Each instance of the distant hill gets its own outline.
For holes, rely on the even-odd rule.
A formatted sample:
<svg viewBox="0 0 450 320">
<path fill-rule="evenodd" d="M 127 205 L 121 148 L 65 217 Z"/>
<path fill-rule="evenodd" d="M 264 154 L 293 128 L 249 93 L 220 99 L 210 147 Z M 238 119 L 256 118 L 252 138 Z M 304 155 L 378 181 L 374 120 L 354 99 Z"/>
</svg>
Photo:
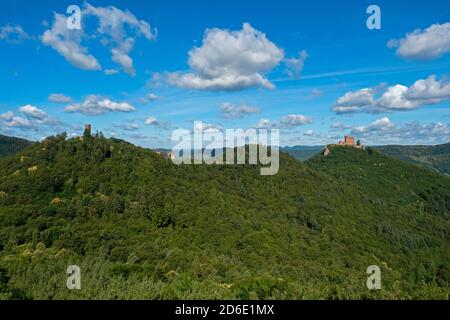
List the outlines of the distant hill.
<svg viewBox="0 0 450 320">
<path fill-rule="evenodd" d="M 287 153 L 293 157 L 298 160 L 307 160 L 321 152 L 323 150 L 324 146 L 295 146 L 291 147 L 282 147 L 281 150 Z"/>
<path fill-rule="evenodd" d="M 0 135 L 0 157 L 6 156 L 17 152 L 22 150 L 32 144 L 33 143 L 29 141 L 24 139 L 19 138 Z"/>
<path fill-rule="evenodd" d="M 20 152 L 0 160 L 0 299 L 24 298 L 41 299 L 417 299 L 449 299 L 450 277 L 448 266 L 450 250 L 450 178 L 383 155 L 374 149 L 360 150 L 349 147 L 332 147 L 329 156 L 317 155 L 304 163 L 281 152 L 279 173 L 273 176 L 261 176 L 258 165 L 175 165 L 165 157 L 123 141 L 102 138 L 68 139 L 62 134 L 35 144 Z M 67 290 L 65 280 L 67 267 L 74 264 L 81 268 L 83 290 Z M 367 268 L 370 264 L 380 266 L 383 290 L 371 291 L 366 288 Z"/>
<path fill-rule="evenodd" d="M 324 147 L 322 146 L 295 146 L 291 147 L 281 147 L 280 150 L 281 152 L 285 152 L 287 153 L 294 158 L 302 161 L 307 160 L 322 151 Z M 161 148 L 157 148 L 159 149 L 152 149 L 154 150 L 152 151 L 159 152 L 164 155 L 167 155 L 172 150 Z M 193 150 L 190 152 L 194 152 Z"/>
<path fill-rule="evenodd" d="M 349 183 L 353 183 L 362 189 L 366 188 L 371 190 L 372 201 L 377 197 L 384 202 L 391 198 L 401 199 L 405 200 L 413 195 L 419 195 L 418 201 L 422 201 L 434 196 L 440 200 L 432 204 L 430 208 L 434 206 L 442 207 L 443 210 L 436 210 L 436 212 L 447 212 L 443 217 L 450 218 L 448 210 L 450 210 L 450 189 L 446 189 L 449 182 L 450 178 L 441 175 L 403 161 L 383 155 L 377 148 L 369 147 L 365 150 L 357 149 L 352 147 L 340 146 L 335 145 L 330 147 L 330 155 L 326 156 L 318 155 L 310 159 L 307 164 L 312 168 L 331 175 L 338 179 Z M 429 184 L 433 179 L 436 184 Z"/>
<path fill-rule="evenodd" d="M 432 146 L 410 146 L 398 145 L 376 146 L 372 148 L 379 150 L 382 154 L 402 160 L 428 169 L 448 175 L 450 175 L 450 143 Z M 291 147 L 284 147 L 280 149 L 296 159 L 304 161 L 309 159 L 320 153 L 323 149 L 323 146 L 295 146 Z"/>
<path fill-rule="evenodd" d="M 391 156 L 435 171 L 450 175 L 450 142 L 445 144 L 430 146 L 403 146 L 399 145 L 379 146 L 375 148 L 385 155 Z"/>
</svg>

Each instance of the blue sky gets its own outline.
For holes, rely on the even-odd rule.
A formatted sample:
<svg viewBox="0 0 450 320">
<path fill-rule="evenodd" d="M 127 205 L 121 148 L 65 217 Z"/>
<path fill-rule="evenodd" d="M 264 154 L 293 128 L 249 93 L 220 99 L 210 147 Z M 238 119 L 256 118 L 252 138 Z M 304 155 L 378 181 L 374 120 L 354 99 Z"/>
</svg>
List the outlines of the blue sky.
<svg viewBox="0 0 450 320">
<path fill-rule="evenodd" d="M 281 145 L 316 145 L 335 142 L 345 134 L 352 134 L 367 144 L 432 144 L 448 142 L 450 135 L 450 85 L 448 80 L 450 67 L 450 3 L 446 1 L 312 1 L 153 1 L 10 1 L 0 0 L 0 133 L 34 139 L 65 131 L 70 135 L 81 134 L 83 123 L 92 123 L 94 128 L 108 136 L 114 135 L 147 147 L 170 147 L 170 133 L 177 128 L 193 129 L 193 121 L 203 121 L 207 127 L 217 129 L 258 127 L 281 128 Z M 70 30 L 57 22 L 57 16 L 63 20 L 68 5 L 78 5 L 81 9 L 81 30 Z M 381 10 L 381 30 L 368 30 L 366 7 L 376 3 Z"/>
</svg>

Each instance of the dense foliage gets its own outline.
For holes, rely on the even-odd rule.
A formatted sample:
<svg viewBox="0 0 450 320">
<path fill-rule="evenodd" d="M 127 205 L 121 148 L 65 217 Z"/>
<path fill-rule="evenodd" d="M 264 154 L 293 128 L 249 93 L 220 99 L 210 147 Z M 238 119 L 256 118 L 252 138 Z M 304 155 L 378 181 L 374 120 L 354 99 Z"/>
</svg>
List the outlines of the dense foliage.
<svg viewBox="0 0 450 320">
<path fill-rule="evenodd" d="M 373 150 L 366 151 L 342 147 L 332 148 L 329 157 L 317 156 L 304 164 L 282 153 L 279 173 L 274 176 L 260 176 L 259 167 L 252 165 L 177 165 L 153 151 L 137 147 L 123 141 L 106 139 L 102 137 L 66 139 L 65 135 L 59 135 L 32 146 L 20 153 L 0 160 L 0 298 L 62 299 L 99 298 L 126 299 L 213 299 L 300 299 L 323 298 L 328 299 L 449 298 L 450 222 L 450 179 L 382 155 Z M 377 264 L 382 270 L 382 291 L 369 291 L 366 287 L 366 267 Z M 66 267 L 73 263 L 81 267 L 82 290 L 67 290 L 66 285 Z"/>
<path fill-rule="evenodd" d="M 430 146 L 404 146 L 394 145 L 378 147 L 377 148 L 381 153 L 430 169 L 439 172 L 450 175 L 450 142 L 445 144 Z"/>
<path fill-rule="evenodd" d="M 33 143 L 24 139 L 14 137 L 10 137 L 2 135 L 0 135 L 0 157 L 6 156 L 21 151 Z"/>
</svg>

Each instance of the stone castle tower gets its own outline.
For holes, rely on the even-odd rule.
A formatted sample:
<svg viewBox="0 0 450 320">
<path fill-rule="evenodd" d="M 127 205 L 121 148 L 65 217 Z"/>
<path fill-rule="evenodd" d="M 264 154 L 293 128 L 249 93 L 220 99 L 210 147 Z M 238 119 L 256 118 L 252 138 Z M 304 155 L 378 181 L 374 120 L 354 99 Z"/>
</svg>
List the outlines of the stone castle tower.
<svg viewBox="0 0 450 320">
<path fill-rule="evenodd" d="M 91 135 L 92 128 L 91 124 L 86 124 L 85 127 L 83 136 L 86 137 L 90 137 Z"/>
</svg>

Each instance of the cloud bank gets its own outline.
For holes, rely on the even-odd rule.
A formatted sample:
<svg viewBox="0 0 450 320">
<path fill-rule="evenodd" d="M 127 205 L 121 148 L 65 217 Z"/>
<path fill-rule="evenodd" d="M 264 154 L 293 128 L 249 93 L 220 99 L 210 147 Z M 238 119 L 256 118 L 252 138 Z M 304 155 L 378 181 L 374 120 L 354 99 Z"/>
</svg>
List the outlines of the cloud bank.
<svg viewBox="0 0 450 320">
<path fill-rule="evenodd" d="M 421 79 L 416 81 L 409 87 L 399 84 L 385 88 L 376 87 L 372 88 L 365 88 L 355 91 L 348 92 L 338 99 L 333 107 L 333 111 L 339 114 L 348 113 L 365 112 L 374 113 L 394 111 L 402 111 L 413 110 L 423 106 L 437 104 L 450 99 L 450 83 L 444 79 L 437 79 L 435 75 L 431 75 L 426 79 Z"/>
</svg>

